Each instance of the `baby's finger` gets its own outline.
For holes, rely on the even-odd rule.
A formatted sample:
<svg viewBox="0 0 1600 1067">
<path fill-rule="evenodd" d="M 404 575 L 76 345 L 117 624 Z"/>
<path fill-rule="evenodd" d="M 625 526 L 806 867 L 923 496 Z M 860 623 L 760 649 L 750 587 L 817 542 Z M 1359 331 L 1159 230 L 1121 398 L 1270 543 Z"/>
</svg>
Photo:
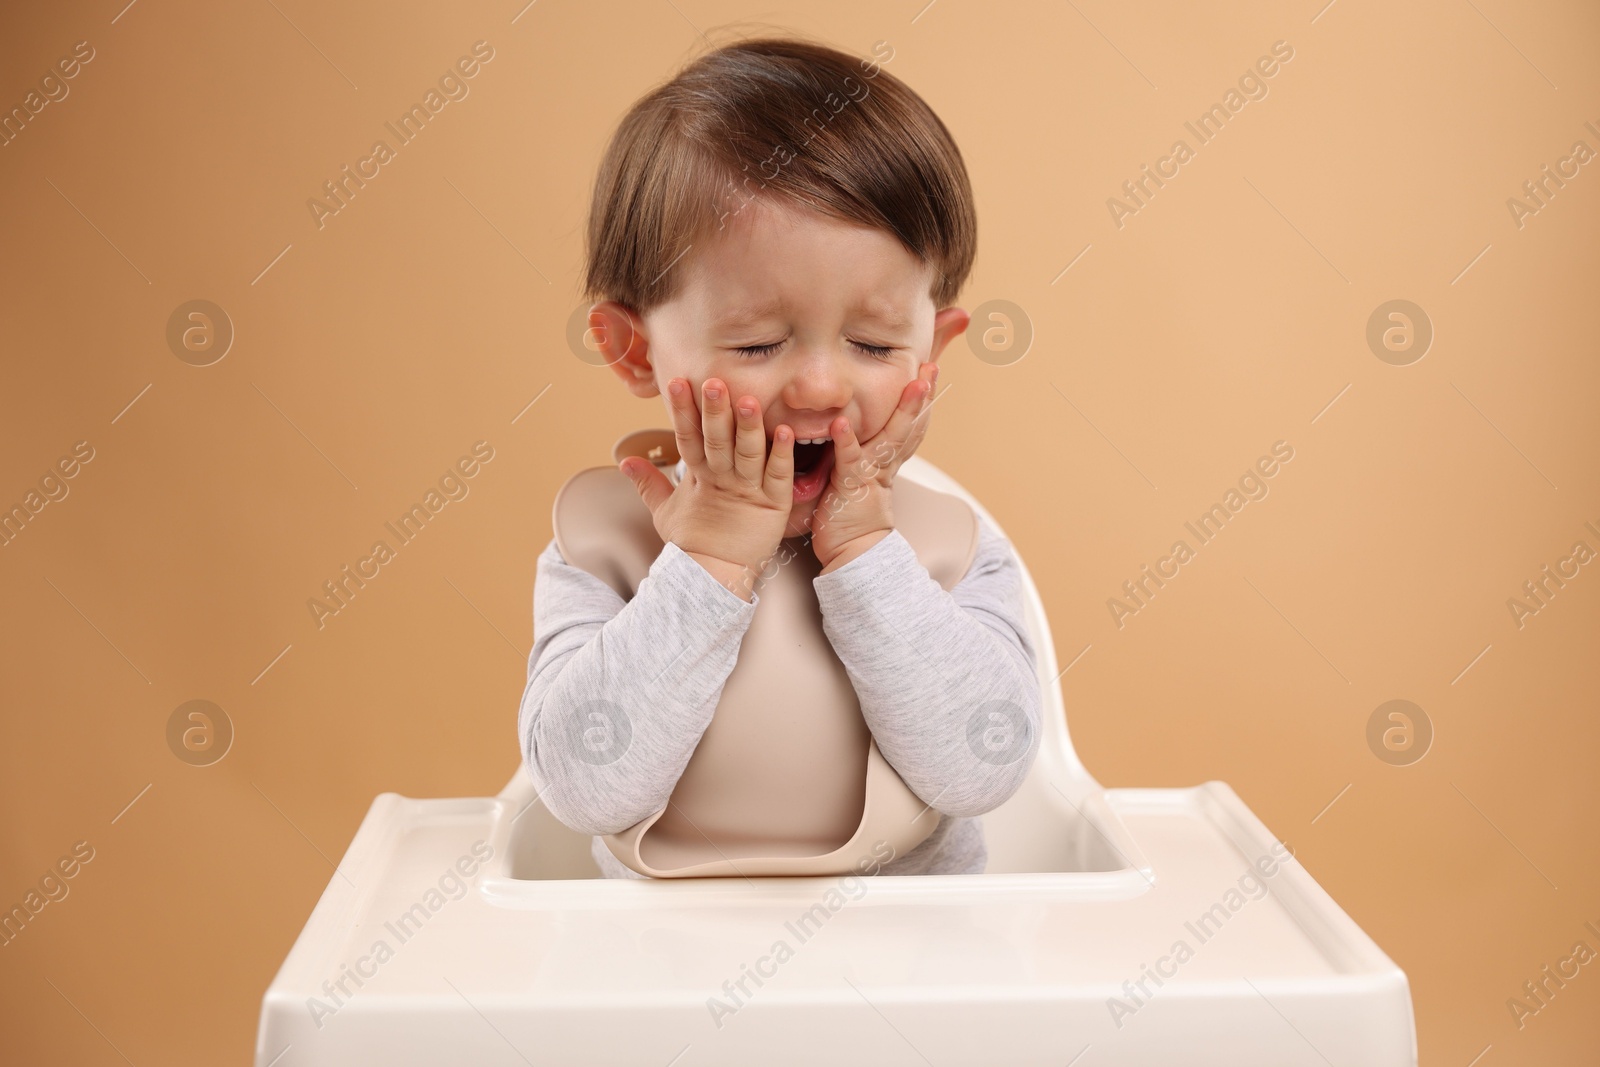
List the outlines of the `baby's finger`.
<svg viewBox="0 0 1600 1067">
<path fill-rule="evenodd" d="M 794 437 L 792 428 L 785 424 L 780 424 L 776 429 L 770 455 L 767 460 L 765 490 L 771 496 L 781 496 L 785 503 L 792 500 L 794 465 Z"/>
<path fill-rule="evenodd" d="M 674 492 L 673 486 L 666 476 L 649 461 L 630 456 L 631 464 L 626 458 L 619 466 L 624 474 L 631 480 L 644 503 L 653 515 Z"/>
<path fill-rule="evenodd" d="M 896 453 L 901 464 L 914 453 L 926 435 L 931 418 L 931 413 L 929 409 L 925 408 L 913 421 L 911 431 Z"/>
<path fill-rule="evenodd" d="M 706 463 L 709 469 L 716 473 L 723 473 L 732 469 L 733 463 L 731 455 L 732 431 L 727 387 L 720 379 L 709 378 L 702 385 L 703 401 L 701 414 L 702 430 L 705 442 Z"/>
<path fill-rule="evenodd" d="M 847 417 L 841 416 L 835 420 L 830 429 L 833 438 L 835 466 L 837 470 L 844 471 L 857 462 L 862 454 L 862 447 Z"/>
<path fill-rule="evenodd" d="M 758 405 L 753 397 L 741 397 L 736 409 L 735 425 L 734 466 L 740 475 L 753 484 L 761 484 L 767 452 L 763 422 Z"/>
<path fill-rule="evenodd" d="M 933 366 L 930 373 L 925 378 L 919 373 L 919 378 L 925 381 L 924 392 L 918 401 L 913 418 L 913 433 L 907 438 L 915 436 L 918 440 L 926 430 L 929 421 L 928 417 L 933 403 L 937 374 L 937 367 Z"/>
<path fill-rule="evenodd" d="M 932 385 L 924 375 L 919 374 L 918 379 L 908 384 L 903 391 L 900 401 L 887 424 L 875 440 L 874 463 L 882 468 L 903 457 L 908 442 L 917 428 L 916 421 L 925 411 Z"/>
<path fill-rule="evenodd" d="M 686 461 L 690 468 L 699 468 L 704 464 L 705 456 L 699 425 L 699 419 L 692 394 L 692 386 L 687 380 L 675 378 L 668 385 L 669 405 L 673 419 L 675 440 L 679 456 Z"/>
</svg>

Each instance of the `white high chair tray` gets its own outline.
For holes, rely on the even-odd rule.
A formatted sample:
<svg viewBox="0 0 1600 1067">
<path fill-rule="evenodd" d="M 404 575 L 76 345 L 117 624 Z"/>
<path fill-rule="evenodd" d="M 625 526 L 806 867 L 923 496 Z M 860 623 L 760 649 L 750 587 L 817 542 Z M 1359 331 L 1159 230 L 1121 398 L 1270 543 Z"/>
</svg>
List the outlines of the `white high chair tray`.
<svg viewBox="0 0 1600 1067">
<path fill-rule="evenodd" d="M 1414 1067 L 1418 1058 L 1408 980 L 1222 781 L 1181 789 L 1101 789 L 1076 758 L 1066 729 L 1053 646 L 1037 591 L 1022 567 L 1043 698 L 1043 743 L 1022 789 L 983 818 L 990 859 L 984 875 L 602 880 L 589 855 L 589 838 L 562 827 L 539 802 L 522 766 L 498 797 L 427 799 L 380 794 L 263 999 L 255 1067 L 626 1064 L 668 1067 L 721 1064 L 1114 1065 Z M 992 523 L 979 503 L 925 460 L 912 456 L 899 473 L 964 498 Z"/>
</svg>

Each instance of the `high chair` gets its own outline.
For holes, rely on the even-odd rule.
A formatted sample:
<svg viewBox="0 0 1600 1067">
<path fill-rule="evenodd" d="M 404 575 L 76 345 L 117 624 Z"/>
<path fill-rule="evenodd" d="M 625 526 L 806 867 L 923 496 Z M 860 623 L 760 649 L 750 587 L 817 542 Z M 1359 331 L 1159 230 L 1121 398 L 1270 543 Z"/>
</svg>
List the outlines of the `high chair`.
<svg viewBox="0 0 1600 1067">
<path fill-rule="evenodd" d="M 1103 789 L 1078 761 L 1067 730 L 1054 646 L 1038 592 L 1024 564 L 1020 568 L 1042 695 L 1042 745 L 1023 787 L 983 819 L 989 859 L 983 875 L 601 879 L 589 853 L 590 838 L 565 828 L 544 808 L 522 763 L 498 796 L 423 800 L 380 793 L 263 999 L 255 1067 L 608 1064 L 653 1067 L 768 1064 L 977 1065 L 1266 1067 L 1415 1067 L 1418 1053 L 1407 977 L 1321 888 L 1224 781 L 1183 788 Z M 960 497 L 1004 533 L 974 498 L 929 461 L 912 455 L 897 474 Z"/>
</svg>

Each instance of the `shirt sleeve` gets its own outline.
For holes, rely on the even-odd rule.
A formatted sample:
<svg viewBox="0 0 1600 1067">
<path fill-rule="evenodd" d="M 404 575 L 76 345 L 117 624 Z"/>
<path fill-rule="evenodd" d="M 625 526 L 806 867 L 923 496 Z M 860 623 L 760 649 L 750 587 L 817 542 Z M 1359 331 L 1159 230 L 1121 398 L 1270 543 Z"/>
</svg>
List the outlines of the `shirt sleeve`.
<svg viewBox="0 0 1600 1067">
<path fill-rule="evenodd" d="M 553 539 L 538 559 L 533 601 L 535 639 L 517 721 L 521 751 L 539 795 L 555 818 L 577 832 L 599 835 L 620 832 L 664 807 L 712 717 L 760 598 L 745 602 L 675 544 L 668 541 L 631 599 L 626 601 L 601 579 L 565 561 Z"/>
<path fill-rule="evenodd" d="M 902 534 L 895 529 L 867 551 L 834 572 L 813 578 L 826 634 L 847 671 L 879 750 L 917 796 L 936 810 L 952 816 L 978 816 L 999 806 L 1018 790 L 1039 748 L 1041 695 L 1032 640 L 1025 621 L 1021 573 L 1010 545 L 980 514 L 978 550 L 967 574 L 948 592 L 931 576 Z"/>
</svg>

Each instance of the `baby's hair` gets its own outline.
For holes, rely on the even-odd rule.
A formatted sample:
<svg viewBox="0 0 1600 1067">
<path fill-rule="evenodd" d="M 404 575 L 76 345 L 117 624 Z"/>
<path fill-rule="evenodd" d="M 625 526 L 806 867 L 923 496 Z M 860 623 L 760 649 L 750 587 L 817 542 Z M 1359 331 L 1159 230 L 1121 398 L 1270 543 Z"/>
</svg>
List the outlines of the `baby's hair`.
<svg viewBox="0 0 1600 1067">
<path fill-rule="evenodd" d="M 930 294 L 936 308 L 952 306 L 972 266 L 976 248 L 976 218 L 968 176 L 959 150 L 945 125 L 919 96 L 880 65 L 894 54 L 882 41 L 872 58 L 860 58 L 794 37 L 761 37 L 735 42 L 700 56 L 633 105 L 614 133 L 597 172 L 587 229 L 584 292 L 588 300 L 613 299 L 641 314 L 673 297 L 681 284 L 680 262 L 694 244 L 711 239 L 763 191 L 783 202 L 891 233 L 919 260 L 935 268 Z"/>
</svg>

